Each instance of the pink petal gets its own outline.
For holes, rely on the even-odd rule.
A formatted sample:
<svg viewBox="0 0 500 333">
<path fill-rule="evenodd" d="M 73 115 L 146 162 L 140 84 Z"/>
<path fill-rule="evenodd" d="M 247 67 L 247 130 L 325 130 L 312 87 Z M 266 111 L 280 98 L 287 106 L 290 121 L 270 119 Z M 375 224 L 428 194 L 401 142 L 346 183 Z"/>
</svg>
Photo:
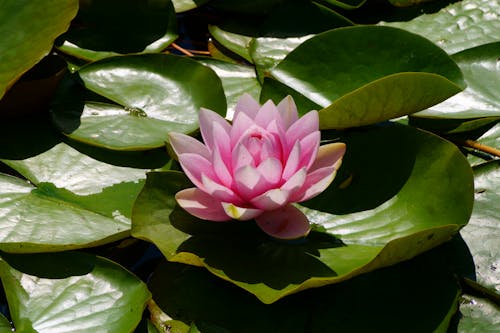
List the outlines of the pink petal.
<svg viewBox="0 0 500 333">
<path fill-rule="evenodd" d="M 205 145 L 212 151 L 215 143 L 213 135 L 214 129 L 214 124 L 219 124 L 218 130 L 223 130 L 228 136 L 230 131 L 231 127 L 227 121 L 221 116 L 215 112 L 205 108 L 201 108 L 199 114 L 199 119 L 200 129 Z"/>
<path fill-rule="evenodd" d="M 179 205 L 190 214 L 202 219 L 213 221 L 227 221 L 231 219 L 225 212 L 221 203 L 202 191 L 196 188 L 189 188 L 179 191 L 175 196 L 175 197 Z"/>
<path fill-rule="evenodd" d="M 249 118 L 247 114 L 241 113 L 234 117 L 234 120 L 231 129 L 230 133 L 231 143 L 231 147 L 235 147 L 242 138 L 247 131 L 255 125 L 253 119 Z"/>
<path fill-rule="evenodd" d="M 202 174 L 203 191 L 220 201 L 226 202 L 230 202 L 240 204 L 244 201 L 235 193 L 230 189 L 216 182 Z"/>
<path fill-rule="evenodd" d="M 167 135 L 169 136 L 169 141 L 173 149 L 177 156 L 187 153 L 191 153 L 199 155 L 207 159 L 211 158 L 210 157 L 210 153 L 206 146 L 197 140 L 187 135 L 179 133 L 171 132 Z"/>
<path fill-rule="evenodd" d="M 255 166 L 255 163 L 253 157 L 248 150 L 243 144 L 239 144 L 233 149 L 232 154 L 232 168 L 233 172 L 239 169 L 244 166 Z"/>
<path fill-rule="evenodd" d="M 287 129 L 296 121 L 298 120 L 298 115 L 297 108 L 292 97 L 291 96 L 287 96 L 278 104 L 277 108 L 280 114 L 284 128 Z"/>
<path fill-rule="evenodd" d="M 231 203 L 224 203 L 223 201 L 222 205 L 226 214 L 234 219 L 245 221 L 243 220 L 249 220 L 254 218 L 262 213 L 262 210 L 254 208 L 246 208 L 237 206 Z"/>
<path fill-rule="evenodd" d="M 266 191 L 271 188 L 272 184 L 266 181 L 266 180 L 256 168 L 246 165 L 235 171 L 234 178 L 235 184 L 238 191 L 239 195 L 248 200 Z"/>
<path fill-rule="evenodd" d="M 320 143 L 320 131 L 315 131 L 300 140 L 301 156 L 300 165 L 309 169 L 315 160 L 317 155 Z"/>
<path fill-rule="evenodd" d="M 204 174 L 208 177 L 212 179 L 216 179 L 216 175 L 213 170 L 211 162 L 200 155 L 190 153 L 187 153 L 179 155 L 179 161 L 184 171 L 187 176 L 193 183 L 193 184 L 202 189 L 203 189 L 202 180 L 202 174 Z"/>
<path fill-rule="evenodd" d="M 265 180 L 270 183 L 274 184 L 278 183 L 281 179 L 282 173 L 282 165 L 280 161 L 274 158 L 268 158 L 261 163 L 257 168 L 257 169 Z"/>
<path fill-rule="evenodd" d="M 317 111 L 310 111 L 305 115 L 300 118 L 290 126 L 286 132 L 286 136 L 287 142 L 290 147 L 297 141 L 302 139 L 309 134 L 315 131 L 318 131 L 319 127 L 319 119 Z"/>
<path fill-rule="evenodd" d="M 294 193 L 294 196 L 290 199 L 294 202 L 301 202 L 312 198 L 316 196 L 325 190 L 331 183 L 334 180 L 337 170 L 334 166 L 330 167 L 327 167 L 315 170 L 314 172 L 308 174 L 302 188 Z"/>
<path fill-rule="evenodd" d="M 312 165 L 309 171 L 314 171 L 314 170 L 326 167 L 333 166 L 337 169 L 340 167 L 341 162 L 346 150 L 346 145 L 343 143 L 333 143 L 321 146 L 320 145 L 316 159 Z"/>
<path fill-rule="evenodd" d="M 233 119 L 236 119 L 237 115 L 241 113 L 242 113 L 246 114 L 249 118 L 254 119 L 256 115 L 260 108 L 260 104 L 255 100 L 250 95 L 245 93 L 238 101 L 236 106 L 235 107 L 235 113 Z"/>
<path fill-rule="evenodd" d="M 260 109 L 255 118 L 254 119 L 255 123 L 260 126 L 264 128 L 265 128 L 274 120 L 281 121 L 279 113 L 275 105 L 272 101 L 273 100 L 268 100 Z"/>
<path fill-rule="evenodd" d="M 251 200 L 251 203 L 256 207 L 265 211 L 275 210 L 283 206 L 288 202 L 289 192 L 285 190 L 279 189 L 272 189 L 260 195 Z"/>
<path fill-rule="evenodd" d="M 276 210 L 265 212 L 255 219 L 258 226 L 266 233 L 274 238 L 285 239 L 295 239 L 307 236 L 310 231 L 310 226 L 307 217 L 297 208 L 291 205 L 287 205 Z"/>
<path fill-rule="evenodd" d="M 231 161 L 227 162 L 223 160 L 223 158 L 220 153 L 218 147 L 216 146 L 212 154 L 212 158 L 213 168 L 218 178 L 222 184 L 228 187 L 232 187 L 233 179 L 230 169 L 226 163 L 231 163 Z"/>
<path fill-rule="evenodd" d="M 284 168 L 282 178 L 286 180 L 288 180 L 297 170 L 299 168 L 300 162 L 301 157 L 300 142 L 297 141 L 294 145 L 289 155 Z"/>
<path fill-rule="evenodd" d="M 222 160 L 225 164 L 227 168 L 231 168 L 231 153 L 230 138 L 228 133 L 222 127 L 219 123 L 213 123 L 213 147 L 212 151 L 218 151 L 220 156 Z"/>
<path fill-rule="evenodd" d="M 306 168 L 301 168 L 282 185 L 281 188 L 282 189 L 293 193 L 294 192 L 302 188 L 307 176 L 307 172 Z"/>
</svg>

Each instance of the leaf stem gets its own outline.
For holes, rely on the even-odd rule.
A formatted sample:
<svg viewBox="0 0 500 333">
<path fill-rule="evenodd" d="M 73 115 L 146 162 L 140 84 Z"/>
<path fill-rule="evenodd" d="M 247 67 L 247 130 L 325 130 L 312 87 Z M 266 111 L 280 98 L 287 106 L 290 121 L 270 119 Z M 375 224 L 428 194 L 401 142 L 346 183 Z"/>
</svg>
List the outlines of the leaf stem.
<svg viewBox="0 0 500 333">
<path fill-rule="evenodd" d="M 194 54 L 188 50 L 185 49 L 175 43 L 172 43 L 171 45 L 173 48 L 187 56 L 191 56 L 190 57 L 194 56 Z"/>
<path fill-rule="evenodd" d="M 485 145 L 473 140 L 467 140 L 459 142 L 461 145 L 467 147 L 475 149 L 489 154 L 498 157 L 500 157 L 500 149 Z"/>
</svg>

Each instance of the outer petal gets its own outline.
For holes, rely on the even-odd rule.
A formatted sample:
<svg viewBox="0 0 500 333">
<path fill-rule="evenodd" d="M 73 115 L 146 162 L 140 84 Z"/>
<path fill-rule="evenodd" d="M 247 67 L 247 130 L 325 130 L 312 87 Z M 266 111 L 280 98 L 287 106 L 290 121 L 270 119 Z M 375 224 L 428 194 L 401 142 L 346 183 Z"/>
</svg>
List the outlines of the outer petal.
<svg viewBox="0 0 500 333">
<path fill-rule="evenodd" d="M 310 225 L 308 219 L 302 212 L 292 205 L 288 205 L 276 210 L 266 212 L 257 217 L 256 220 L 257 224 L 264 232 L 273 237 L 281 239 L 294 239 L 307 236 L 310 231 Z"/>
<path fill-rule="evenodd" d="M 187 153 L 179 155 L 179 161 L 187 177 L 199 188 L 203 188 L 202 181 L 202 174 L 203 174 L 212 179 L 217 179 L 217 177 L 213 170 L 213 167 L 210 161 L 199 155 Z"/>
<path fill-rule="evenodd" d="M 251 203 L 256 207 L 263 210 L 268 211 L 274 210 L 279 208 L 287 204 L 290 192 L 285 190 L 279 189 L 272 189 L 260 195 L 251 200 Z"/>
<path fill-rule="evenodd" d="M 319 117 L 317 111 L 310 111 L 305 115 L 300 118 L 290 126 L 286 132 L 286 137 L 289 148 L 297 141 L 302 139 L 309 134 L 315 131 L 318 131 L 319 127 Z"/>
<path fill-rule="evenodd" d="M 209 150 L 213 150 L 214 144 L 214 138 L 213 134 L 214 128 L 214 122 L 220 125 L 217 130 L 221 129 L 225 131 L 228 136 L 231 128 L 231 127 L 227 121 L 221 116 L 215 112 L 205 108 L 201 108 L 199 112 L 199 118 L 200 130 L 205 144 Z"/>
<path fill-rule="evenodd" d="M 260 108 L 260 104 L 251 96 L 249 94 L 245 93 L 238 101 L 236 106 L 235 107 L 235 113 L 233 119 L 237 119 L 236 118 L 239 113 L 243 113 L 245 114 L 252 119 L 254 119 L 256 115 Z"/>
<path fill-rule="evenodd" d="M 294 102 L 293 98 L 291 96 L 287 96 L 278 104 L 277 108 L 280 114 L 284 128 L 287 129 L 295 122 L 298 120 L 298 114 L 296 105 Z"/>
<path fill-rule="evenodd" d="M 177 156 L 182 154 L 189 153 L 197 154 L 207 159 L 211 158 L 210 157 L 210 153 L 206 146 L 197 140 L 187 135 L 179 133 L 171 132 L 167 135 L 169 136 L 169 141 L 173 149 Z"/>
<path fill-rule="evenodd" d="M 202 177 L 203 191 L 212 196 L 219 201 L 228 202 L 239 204 L 243 202 L 241 198 L 229 188 L 218 183 L 207 177 L 203 173 Z"/>
<path fill-rule="evenodd" d="M 301 155 L 300 166 L 309 169 L 314 162 L 315 162 L 320 144 L 320 131 L 314 131 L 306 136 L 300 140 L 301 151 Z"/>
<path fill-rule="evenodd" d="M 175 197 L 179 205 L 189 213 L 201 219 L 215 221 L 227 221 L 231 219 L 226 213 L 221 203 L 213 198 L 213 197 L 196 188 L 190 188 L 179 191 L 175 196 Z"/>
<path fill-rule="evenodd" d="M 237 206 L 231 203 L 222 203 L 222 205 L 224 209 L 226 214 L 231 217 L 238 220 L 249 220 L 254 218 L 262 213 L 263 211 L 259 209 L 253 208 L 246 208 Z"/>
<path fill-rule="evenodd" d="M 326 189 L 330 185 L 334 178 L 338 169 L 342 162 L 342 158 L 345 152 L 346 148 L 345 144 L 341 143 L 335 143 L 326 145 L 320 147 L 317 157 L 311 168 L 301 189 L 297 190 L 292 196 L 290 200 L 294 202 L 299 202 L 307 200 L 317 195 Z"/>
</svg>

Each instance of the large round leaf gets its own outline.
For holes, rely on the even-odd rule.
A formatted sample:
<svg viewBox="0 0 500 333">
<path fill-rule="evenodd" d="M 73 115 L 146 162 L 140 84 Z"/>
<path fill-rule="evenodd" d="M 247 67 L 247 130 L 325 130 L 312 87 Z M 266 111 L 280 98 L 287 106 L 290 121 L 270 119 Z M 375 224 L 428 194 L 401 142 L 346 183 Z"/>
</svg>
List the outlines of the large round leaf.
<svg viewBox="0 0 500 333">
<path fill-rule="evenodd" d="M 369 26 L 359 26 L 336 29 L 320 34 L 306 41 L 289 54 L 278 66 L 271 70 L 271 75 L 280 82 L 295 90 L 324 108 L 320 113 L 320 120 L 322 128 L 346 128 L 370 124 L 419 111 L 440 102 L 461 91 L 464 85 L 460 70 L 444 51 L 420 36 L 396 28 Z"/>
<path fill-rule="evenodd" d="M 458 326 L 458 333 L 494 333 L 500 331 L 500 311 L 497 304 L 495 304 L 489 300 L 470 295 L 463 295 L 460 304 L 460 310 L 462 317 Z"/>
<path fill-rule="evenodd" d="M 145 177 L 145 170 L 114 166 L 93 159 L 82 154 L 70 147 L 61 143 L 44 153 L 24 160 L 1 160 L 27 178 L 29 182 L 12 176 L 0 175 L 0 225 L 0 250 L 12 252 L 24 252 L 53 251 L 93 246 L 120 239 L 128 235 L 130 228 L 130 217 L 132 204 L 141 188 Z"/>
<path fill-rule="evenodd" d="M 496 42 L 500 40 L 500 20 L 498 20 L 498 2 L 489 0 L 463 0 L 450 5 L 437 13 L 420 16 L 408 22 L 392 22 L 383 24 L 404 29 L 423 36 L 434 42 L 450 54 L 462 51 L 466 49 L 488 43 Z"/>
<path fill-rule="evenodd" d="M 24 73 L 50 52 L 56 37 L 68 29 L 70 22 L 76 14 L 78 7 L 78 0 L 45 0 L 41 1 L 25 0 L 18 1 L 2 1 L 0 13 L 0 34 L 2 38 L 0 45 L 0 98 L 4 95 L 5 91 Z"/>
<path fill-rule="evenodd" d="M 7 298 L 16 331 L 26 333 L 90 333 L 101 332 L 105 333 L 131 332 L 139 322 L 147 301 L 151 296 L 146 286 L 139 280 L 119 265 L 105 259 L 81 253 L 58 253 L 56 254 L 2 255 L 0 262 L 0 274 Z"/>
<path fill-rule="evenodd" d="M 172 0 L 172 2 L 176 12 L 178 13 L 190 10 L 202 5 L 210 0 Z"/>
<path fill-rule="evenodd" d="M 458 286 L 449 267 L 449 257 L 458 255 L 445 246 L 413 260 L 358 277 L 346 282 L 311 290 L 290 296 L 271 305 L 265 305 L 237 288 L 217 279 L 202 269 L 168 262 L 159 266 L 152 276 L 149 285 L 159 306 L 171 317 L 189 324 L 194 322 L 200 333 L 245 333 L 249 332 L 272 333 L 278 332 L 297 333 L 343 332 L 432 333 L 445 333 L 458 304 Z M 188 333 L 180 330 L 171 333 Z"/>
<path fill-rule="evenodd" d="M 497 222 L 500 221 L 500 213 L 498 206 L 500 199 L 500 161 L 493 161 L 474 168 L 475 178 L 475 200 L 473 212 L 469 224 L 460 232 L 467 243 L 475 261 L 477 278 L 477 282 L 483 286 L 492 290 L 497 293 L 500 293 L 500 278 L 498 271 L 500 264 L 500 227 Z"/>
<path fill-rule="evenodd" d="M 156 148 L 164 146 L 169 131 L 189 133 L 194 132 L 198 127 L 198 111 L 202 106 L 224 115 L 226 108 L 226 100 L 220 80 L 212 70 L 193 60 L 183 57 L 172 55 L 148 54 L 107 58 L 84 67 L 78 71 L 78 75 L 87 89 L 95 95 L 76 95 L 80 87 L 74 82 L 68 81 L 61 89 L 60 94 L 53 107 L 53 118 L 56 125 L 72 139 L 105 148 L 119 150 L 140 150 Z"/>
<path fill-rule="evenodd" d="M 0 314 L 0 333 L 12 333 L 13 330 L 9 321 L 3 314 Z"/>
<path fill-rule="evenodd" d="M 429 109 L 414 115 L 419 117 L 458 118 L 462 119 L 471 118 L 493 116 L 500 116 L 500 92 L 498 88 L 500 85 L 500 68 L 497 63 L 500 52 L 500 42 L 483 45 L 463 51 L 452 56 L 462 70 L 467 87 L 464 91 Z"/>
<path fill-rule="evenodd" d="M 265 303 L 271 303 L 284 296 L 308 288 L 339 282 L 368 271 L 406 260 L 447 240 L 467 222 L 472 209 L 473 194 L 472 173 L 467 161 L 453 145 L 433 135 L 401 125 L 392 124 L 343 134 L 339 137 L 348 147 L 344 162 L 335 182 L 320 196 L 303 204 L 302 208 L 313 225 L 313 230 L 303 242 L 284 243 L 270 238 L 259 230 L 253 222 L 218 223 L 199 220 L 188 214 L 176 204 L 174 196 L 177 191 L 192 186 L 183 174 L 174 172 L 149 173 L 145 187 L 134 204 L 132 235 L 155 243 L 169 260 L 207 267 L 215 275 L 230 281 L 254 294 Z"/>
<path fill-rule="evenodd" d="M 148 1 L 124 0 L 100 0 L 98 1 L 85 1 L 81 3 L 79 12 L 72 26 L 64 36 L 62 45 L 58 46 L 59 50 L 76 57 L 87 60 L 96 60 L 122 53 L 159 52 L 164 49 L 177 38 L 177 27 L 174 6 L 170 0 Z"/>
</svg>

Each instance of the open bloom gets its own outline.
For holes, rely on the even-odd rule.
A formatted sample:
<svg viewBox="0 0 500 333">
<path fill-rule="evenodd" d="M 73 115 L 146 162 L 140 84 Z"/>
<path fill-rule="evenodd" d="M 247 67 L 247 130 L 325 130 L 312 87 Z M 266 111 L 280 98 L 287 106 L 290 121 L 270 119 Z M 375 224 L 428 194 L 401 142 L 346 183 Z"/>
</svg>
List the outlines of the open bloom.
<svg viewBox="0 0 500 333">
<path fill-rule="evenodd" d="M 170 142 L 184 171 L 196 187 L 183 190 L 176 194 L 176 199 L 179 205 L 191 214 L 202 219 L 215 221 L 242 220 L 255 219 L 257 224 L 263 231 L 276 238 L 289 239 L 299 238 L 308 234 L 310 227 L 306 216 L 291 203 L 305 201 L 321 193 L 333 180 L 345 152 L 345 143 L 334 143 L 320 146 L 319 120 L 317 111 L 311 111 L 302 117 L 298 117 L 296 105 L 291 97 L 286 97 L 277 106 L 270 100 L 261 107 L 251 96 L 245 94 L 239 101 L 236 107 L 232 125 L 215 112 L 207 109 L 201 109 L 199 115 L 200 129 L 205 145 L 188 135 L 176 133 L 169 133 Z"/>
</svg>

